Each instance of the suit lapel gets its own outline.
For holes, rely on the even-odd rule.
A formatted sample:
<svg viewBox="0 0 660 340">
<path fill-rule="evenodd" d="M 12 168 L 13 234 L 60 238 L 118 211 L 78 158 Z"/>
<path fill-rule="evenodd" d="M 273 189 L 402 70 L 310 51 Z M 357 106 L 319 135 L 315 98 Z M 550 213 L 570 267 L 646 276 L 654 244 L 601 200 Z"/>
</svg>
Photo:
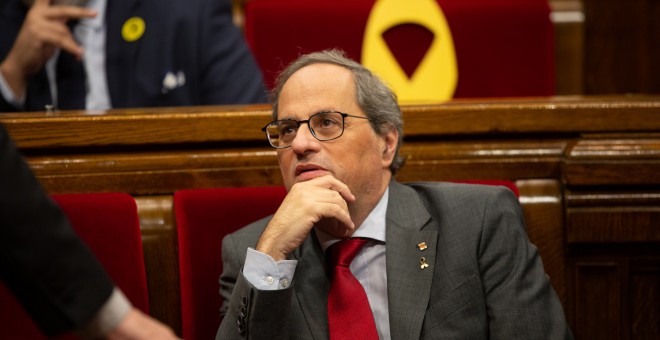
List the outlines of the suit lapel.
<svg viewBox="0 0 660 340">
<path fill-rule="evenodd" d="M 296 294 L 297 300 L 301 307 L 304 316 L 314 337 L 318 339 L 327 339 L 328 330 L 327 319 L 327 299 L 330 286 L 325 257 L 314 232 L 312 232 L 303 245 L 294 253 L 294 257 L 299 261 L 297 265 L 294 277 Z"/>
<path fill-rule="evenodd" d="M 414 190 L 393 181 L 390 185 L 390 193 L 387 211 L 386 234 L 386 260 L 388 287 L 388 299 L 391 337 L 395 339 L 400 338 L 419 338 L 427 306 L 429 301 L 436 256 L 438 231 L 432 225 L 431 217 L 418 196 Z M 422 268 L 420 262 L 423 257 L 428 267 Z M 423 242 L 427 248 L 422 250 L 420 245 Z"/>
</svg>

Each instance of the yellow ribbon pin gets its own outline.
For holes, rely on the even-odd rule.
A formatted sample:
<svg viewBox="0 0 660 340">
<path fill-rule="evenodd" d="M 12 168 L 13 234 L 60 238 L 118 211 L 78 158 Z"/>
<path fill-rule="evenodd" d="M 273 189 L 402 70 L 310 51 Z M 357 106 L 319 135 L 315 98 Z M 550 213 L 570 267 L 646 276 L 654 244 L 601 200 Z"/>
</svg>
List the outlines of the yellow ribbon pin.
<svg viewBox="0 0 660 340">
<path fill-rule="evenodd" d="M 124 24 L 122 28 L 122 36 L 125 41 L 129 42 L 133 42 L 139 39 L 143 36 L 146 27 L 145 22 L 142 18 L 138 17 L 130 17 Z"/>
<path fill-rule="evenodd" d="M 379 0 L 375 3 L 369 16 L 365 30 L 362 51 L 362 64 L 384 80 L 398 96 L 399 102 L 404 104 L 417 103 L 439 102 L 451 99 L 457 86 L 458 76 L 458 69 L 452 35 L 445 16 L 436 0 L 418 0 L 414 1 L 398 0 Z M 410 79 L 403 70 L 383 38 L 383 33 L 395 26 L 408 23 L 416 24 L 426 28 L 434 34 L 434 39 L 427 53 Z"/>
</svg>

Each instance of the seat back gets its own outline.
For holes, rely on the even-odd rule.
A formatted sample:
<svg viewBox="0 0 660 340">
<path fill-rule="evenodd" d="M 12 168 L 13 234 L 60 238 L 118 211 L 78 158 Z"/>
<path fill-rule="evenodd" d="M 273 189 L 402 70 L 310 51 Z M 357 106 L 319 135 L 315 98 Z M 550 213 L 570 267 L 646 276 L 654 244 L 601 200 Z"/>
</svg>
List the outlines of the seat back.
<svg viewBox="0 0 660 340">
<path fill-rule="evenodd" d="M 117 287 L 121 289 L 134 306 L 146 313 L 150 312 L 140 228 L 136 203 L 130 195 L 121 193 L 95 193 L 93 194 L 75 194 L 53 195 L 54 200 L 66 214 L 74 230 L 96 256 Z M 6 288 L 0 284 L 0 320 L 2 320 L 2 339 L 47 339 L 33 321 Z M 72 335 L 66 335 L 59 338 L 77 338 Z"/>
<path fill-rule="evenodd" d="M 458 77 L 454 98 L 533 96 L 554 95 L 554 48 L 553 27 L 549 17 L 550 9 L 546 0 L 437 0 L 449 26 L 455 50 Z M 247 40 L 264 75 L 267 86 L 272 89 L 276 74 L 301 54 L 332 48 L 339 48 L 345 51 L 350 58 L 361 62 L 365 27 L 375 0 L 251 0 L 245 4 L 245 32 Z M 413 73 L 425 51 L 420 49 L 431 45 L 426 29 L 412 29 L 418 26 L 404 24 L 389 30 L 382 35 L 399 64 L 409 74 Z"/>
<path fill-rule="evenodd" d="M 504 186 L 510 190 L 514 193 L 516 197 L 520 196 L 519 190 L 515 183 L 511 181 L 505 180 L 457 180 L 452 182 L 458 183 L 473 184 L 489 185 L 498 186 Z"/>
<path fill-rule="evenodd" d="M 281 203 L 286 194 L 284 187 L 244 187 L 242 188 L 219 188 L 184 190 L 174 193 L 174 209 L 178 235 L 182 325 L 183 338 L 190 340 L 214 338 L 220 323 L 219 311 L 222 301 L 218 291 L 218 280 L 222 271 L 221 244 L 224 236 L 252 222 L 274 213 Z"/>
</svg>

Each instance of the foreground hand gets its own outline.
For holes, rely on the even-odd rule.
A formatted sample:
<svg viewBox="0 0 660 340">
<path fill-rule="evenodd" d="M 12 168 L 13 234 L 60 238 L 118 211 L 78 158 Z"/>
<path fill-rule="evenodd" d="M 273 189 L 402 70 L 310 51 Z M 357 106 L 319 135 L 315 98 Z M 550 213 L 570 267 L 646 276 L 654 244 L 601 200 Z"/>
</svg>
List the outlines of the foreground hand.
<svg viewBox="0 0 660 340">
<path fill-rule="evenodd" d="M 346 185 L 332 176 L 328 175 L 294 184 L 281 205 L 271 220 L 258 241 L 256 249 L 273 257 L 276 261 L 283 260 L 305 240 L 314 225 L 319 222 L 323 222 L 323 230 L 335 236 L 346 237 L 351 234 L 355 227 L 348 210 L 347 202 L 353 202 L 355 198 Z"/>
<path fill-rule="evenodd" d="M 119 324 L 115 330 L 108 334 L 107 339 L 114 340 L 127 340 L 132 339 L 136 340 L 145 339 L 179 339 L 170 328 L 156 320 L 144 314 L 134 307 Z"/>
<path fill-rule="evenodd" d="M 53 54 L 55 50 L 59 48 L 72 54 L 78 58 L 82 58 L 83 50 L 74 39 L 66 23 L 71 20 L 76 20 L 84 18 L 90 18 L 96 16 L 96 11 L 74 6 L 50 6 L 50 0 L 36 0 L 30 9 L 21 28 L 12 48 L 0 66 L 0 70 L 11 88 L 18 97 L 22 97 L 25 92 L 25 85 L 29 76 L 41 70 L 46 62 Z"/>
</svg>

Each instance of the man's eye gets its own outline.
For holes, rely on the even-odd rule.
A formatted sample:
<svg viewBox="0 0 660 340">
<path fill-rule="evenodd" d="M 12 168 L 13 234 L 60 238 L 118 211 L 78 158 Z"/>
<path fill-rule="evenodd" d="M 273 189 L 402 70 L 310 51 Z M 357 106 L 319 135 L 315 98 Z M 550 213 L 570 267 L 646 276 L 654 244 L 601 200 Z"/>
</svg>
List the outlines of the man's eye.
<svg viewBox="0 0 660 340">
<path fill-rule="evenodd" d="M 333 127 L 338 125 L 338 122 L 332 119 L 328 118 L 321 120 L 321 127 Z"/>
<path fill-rule="evenodd" d="M 283 135 L 288 135 L 295 134 L 296 130 L 294 127 L 288 126 L 287 127 L 283 127 L 280 131 L 280 134 Z"/>
</svg>

